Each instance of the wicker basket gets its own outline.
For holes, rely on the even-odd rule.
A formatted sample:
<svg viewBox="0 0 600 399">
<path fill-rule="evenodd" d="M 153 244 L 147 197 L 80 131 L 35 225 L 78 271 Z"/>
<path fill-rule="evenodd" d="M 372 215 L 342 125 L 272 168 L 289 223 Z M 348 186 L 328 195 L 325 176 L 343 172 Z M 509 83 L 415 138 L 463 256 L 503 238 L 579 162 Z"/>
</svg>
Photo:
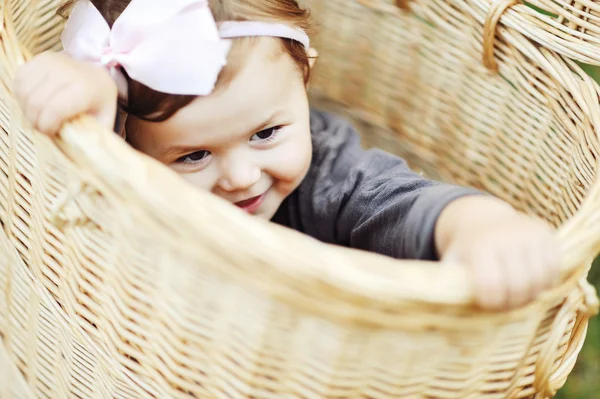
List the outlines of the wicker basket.
<svg viewBox="0 0 600 399">
<path fill-rule="evenodd" d="M 33 53 L 58 48 L 62 21 L 55 16 L 58 0 L 0 0 L 0 223 L 0 331 L 10 373 L 18 369 L 17 378 L 2 377 L 1 398 L 457 398 L 549 398 L 564 384 L 583 342 L 589 317 L 598 310 L 597 296 L 585 279 L 591 260 L 600 248 L 600 184 L 597 180 L 600 122 L 599 87 L 570 58 L 600 64 L 597 34 L 600 25 L 593 3 L 580 7 L 562 2 L 538 1 L 534 4 L 562 16 L 545 16 L 525 6 L 482 0 L 416 0 L 409 3 L 384 0 L 312 0 L 311 5 L 322 26 L 316 45 L 321 54 L 312 87 L 314 102 L 347 114 L 363 129 L 366 143 L 397 152 L 430 176 L 484 189 L 557 226 L 565 253 L 562 284 L 527 307 L 508 313 L 486 313 L 473 308 L 469 278 L 463 267 L 442 267 L 435 263 L 397 261 L 372 254 L 324 245 L 298 233 L 250 217 L 214 197 L 191 188 L 164 167 L 130 149 L 124 142 L 84 117 L 67 126 L 55 143 L 25 127 L 9 88 L 16 68 Z"/>
</svg>

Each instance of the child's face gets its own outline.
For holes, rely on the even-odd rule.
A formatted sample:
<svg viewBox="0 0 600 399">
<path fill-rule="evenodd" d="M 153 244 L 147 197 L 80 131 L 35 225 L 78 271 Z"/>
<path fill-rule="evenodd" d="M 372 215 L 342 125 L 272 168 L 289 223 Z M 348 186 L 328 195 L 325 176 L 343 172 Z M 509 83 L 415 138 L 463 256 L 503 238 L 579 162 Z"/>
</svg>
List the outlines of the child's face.
<svg viewBox="0 0 600 399">
<path fill-rule="evenodd" d="M 302 76 L 293 60 L 286 54 L 275 48 L 279 44 L 275 40 L 261 39 L 248 57 L 245 64 L 228 85 L 206 97 L 199 97 L 165 122 L 152 123 L 129 117 L 127 125 L 128 139 L 133 146 L 170 167 L 195 186 L 213 193 L 257 216 L 267 219 L 272 218 L 284 199 L 296 189 L 305 176 L 310 165 L 312 152 L 309 122 L 309 110 L 306 91 Z"/>
</svg>

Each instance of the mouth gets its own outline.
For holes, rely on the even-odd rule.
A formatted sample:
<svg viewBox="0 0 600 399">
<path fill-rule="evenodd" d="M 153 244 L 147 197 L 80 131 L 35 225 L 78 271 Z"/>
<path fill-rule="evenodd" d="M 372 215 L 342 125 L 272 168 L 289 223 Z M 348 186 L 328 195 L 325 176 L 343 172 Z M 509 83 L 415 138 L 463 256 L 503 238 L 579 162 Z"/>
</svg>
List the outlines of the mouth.
<svg viewBox="0 0 600 399">
<path fill-rule="evenodd" d="M 241 201 L 235 203 L 234 205 L 251 214 L 255 213 L 259 209 L 263 202 L 267 192 L 266 192 L 261 195 L 257 196 Z"/>
</svg>

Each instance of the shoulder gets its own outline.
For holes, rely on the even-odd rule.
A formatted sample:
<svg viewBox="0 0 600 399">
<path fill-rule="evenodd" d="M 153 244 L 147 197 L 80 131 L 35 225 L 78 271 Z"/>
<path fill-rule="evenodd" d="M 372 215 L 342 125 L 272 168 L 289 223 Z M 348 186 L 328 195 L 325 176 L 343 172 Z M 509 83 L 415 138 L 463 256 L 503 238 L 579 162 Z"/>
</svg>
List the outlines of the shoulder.
<svg viewBox="0 0 600 399">
<path fill-rule="evenodd" d="M 352 124 L 346 119 L 340 116 L 325 111 L 312 108 L 310 111 L 310 127 L 313 138 L 318 140 L 323 139 L 330 139 L 342 136 L 345 137 L 358 135 L 356 130 Z"/>
<path fill-rule="evenodd" d="M 313 150 L 313 163 L 319 164 L 333 162 L 341 155 L 350 155 L 362 151 L 359 134 L 352 124 L 346 119 L 328 112 L 314 109 L 311 109 L 310 118 L 310 122 Z"/>
<path fill-rule="evenodd" d="M 371 172 L 377 174 L 385 171 L 386 176 L 390 173 L 398 173 L 399 169 L 405 172 L 408 168 L 405 161 L 399 157 L 383 150 L 375 148 L 367 149 L 363 148 L 359 133 L 352 123 L 345 118 L 326 112 L 312 109 L 311 114 L 311 130 L 313 146 L 313 167 L 318 167 L 325 170 L 325 174 L 333 173 L 335 175 L 346 174 L 353 170 L 362 174 Z"/>
</svg>

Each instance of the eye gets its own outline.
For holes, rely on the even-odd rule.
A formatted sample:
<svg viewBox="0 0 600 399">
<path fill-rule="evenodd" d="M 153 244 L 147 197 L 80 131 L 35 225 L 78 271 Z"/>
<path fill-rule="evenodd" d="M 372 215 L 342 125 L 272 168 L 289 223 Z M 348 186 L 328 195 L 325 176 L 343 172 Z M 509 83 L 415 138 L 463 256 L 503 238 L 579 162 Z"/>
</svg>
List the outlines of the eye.
<svg viewBox="0 0 600 399">
<path fill-rule="evenodd" d="M 275 126 L 277 127 L 273 127 L 266 129 L 265 129 L 253 135 L 250 139 L 250 141 L 262 141 L 269 142 L 275 138 L 281 128 L 280 126 Z"/>
<path fill-rule="evenodd" d="M 200 162 L 207 158 L 209 155 L 210 157 L 210 152 L 205 150 L 200 150 L 202 151 L 197 151 L 187 155 L 181 157 L 176 160 L 176 163 L 185 164 L 195 164 Z"/>
</svg>

